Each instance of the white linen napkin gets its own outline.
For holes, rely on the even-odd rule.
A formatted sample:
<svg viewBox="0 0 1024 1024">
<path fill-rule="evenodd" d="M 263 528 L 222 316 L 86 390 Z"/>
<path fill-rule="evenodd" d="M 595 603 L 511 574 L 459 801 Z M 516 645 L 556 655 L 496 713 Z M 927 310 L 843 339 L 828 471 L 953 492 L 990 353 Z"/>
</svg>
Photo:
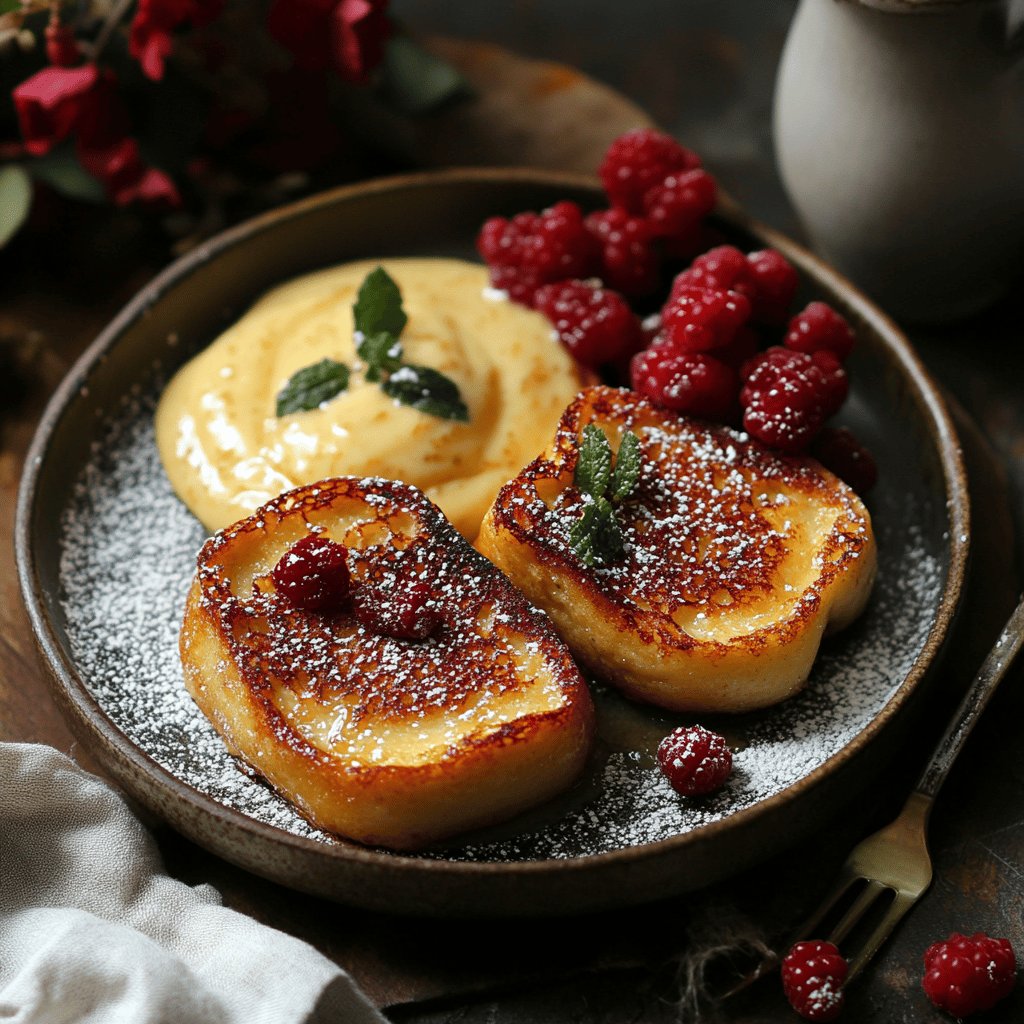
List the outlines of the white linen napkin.
<svg viewBox="0 0 1024 1024">
<path fill-rule="evenodd" d="M 334 1024 L 387 1024 L 344 971 L 309 945 L 221 906 L 219 894 L 209 885 L 191 887 L 164 874 L 155 843 L 118 794 L 53 748 L 32 744 L 0 743 L 0 1019 L 9 1024 L 294 1024 L 330 1021 Z"/>
</svg>

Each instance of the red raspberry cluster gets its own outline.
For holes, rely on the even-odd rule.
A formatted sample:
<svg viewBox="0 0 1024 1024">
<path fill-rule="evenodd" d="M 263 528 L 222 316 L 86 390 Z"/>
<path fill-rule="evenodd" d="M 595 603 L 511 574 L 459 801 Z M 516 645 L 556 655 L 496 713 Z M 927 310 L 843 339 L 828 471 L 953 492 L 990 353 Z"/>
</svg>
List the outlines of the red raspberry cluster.
<svg viewBox="0 0 1024 1024">
<path fill-rule="evenodd" d="M 318 534 L 309 534 L 290 547 L 271 570 L 271 579 L 277 592 L 296 608 L 325 615 L 351 610 L 359 624 L 370 632 L 399 639 L 422 640 L 432 635 L 440 624 L 440 616 L 427 584 L 419 580 L 411 580 L 385 588 L 375 585 L 371 580 L 354 589 L 348 567 L 346 546 Z"/>
<path fill-rule="evenodd" d="M 925 973 L 922 984 L 925 992 L 934 1005 L 958 1018 L 964 1017 L 990 1009 L 1009 994 L 1016 985 L 1016 961 L 1013 949 L 1007 939 L 991 938 L 980 932 L 968 937 L 954 932 L 946 941 L 933 944 L 924 954 Z"/>
<path fill-rule="evenodd" d="M 730 776 L 732 769 L 732 753 L 723 737 L 699 725 L 680 726 L 662 740 L 657 751 L 657 760 L 662 771 L 674 789 L 683 795 L 694 796 L 706 795 L 722 787 Z"/>
<path fill-rule="evenodd" d="M 835 945 L 829 942 L 813 940 L 796 943 L 783 960 L 781 970 L 783 987 L 787 1000 L 800 1016 L 810 1021 L 825 1022 L 836 1020 L 843 1007 L 844 997 L 842 986 L 848 972 L 848 965 Z"/>
<path fill-rule="evenodd" d="M 626 299 L 650 295 L 660 284 L 664 259 L 692 255 L 699 250 L 704 220 L 716 203 L 715 180 L 701 168 L 699 158 L 669 136 L 644 128 L 620 136 L 610 147 L 599 170 L 609 200 L 610 208 L 585 215 L 575 203 L 564 201 L 540 213 L 524 212 L 511 218 L 493 217 L 485 223 L 477 239 L 477 249 L 489 266 L 491 285 L 507 292 L 512 300 L 548 312 L 557 306 L 560 316 L 552 318 L 564 342 L 578 360 L 593 367 L 626 359 L 641 345 L 639 324 Z M 613 344 L 612 323 L 622 329 Z"/>
</svg>

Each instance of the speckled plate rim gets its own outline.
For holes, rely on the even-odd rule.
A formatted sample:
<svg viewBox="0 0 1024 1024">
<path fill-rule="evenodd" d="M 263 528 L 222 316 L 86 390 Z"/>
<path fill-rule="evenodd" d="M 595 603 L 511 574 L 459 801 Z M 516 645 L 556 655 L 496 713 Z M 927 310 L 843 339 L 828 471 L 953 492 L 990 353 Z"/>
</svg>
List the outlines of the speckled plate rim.
<svg viewBox="0 0 1024 1024">
<path fill-rule="evenodd" d="M 512 168 L 484 168 L 425 172 L 380 179 L 328 191 L 256 217 L 217 235 L 161 272 L 129 302 L 75 363 L 51 399 L 41 419 L 27 457 L 19 492 L 15 529 L 15 555 L 22 593 L 36 641 L 54 677 L 57 696 L 70 719 L 101 747 L 97 757 L 124 783 L 124 768 L 145 780 L 147 792 L 158 791 L 182 805 L 183 814 L 174 816 L 179 827 L 197 811 L 216 826 L 319 858 L 430 878 L 459 876 L 468 881 L 555 874 L 562 877 L 618 866 L 640 867 L 647 861 L 673 855 L 750 824 L 811 792 L 849 762 L 899 715 L 942 648 L 962 595 L 969 547 L 969 503 L 965 469 L 954 425 L 937 387 L 897 325 L 840 274 L 793 240 L 747 216 L 727 198 L 719 204 L 718 215 L 731 227 L 779 250 L 815 283 L 823 284 L 880 337 L 902 376 L 920 418 L 937 448 L 946 499 L 949 568 L 931 629 L 917 658 L 885 705 L 851 741 L 806 776 L 776 794 L 724 818 L 667 839 L 608 852 L 561 859 L 485 862 L 425 859 L 347 844 L 324 844 L 263 823 L 222 804 L 185 783 L 155 761 L 114 725 L 83 682 L 49 615 L 35 557 L 33 535 L 41 469 L 52 438 L 66 410 L 129 325 L 135 323 L 165 293 L 221 253 L 276 225 L 322 206 L 401 189 L 421 189 L 462 183 L 527 184 L 542 187 L 597 190 L 597 180 L 585 175 Z M 595 905 L 619 905 L 640 901 L 595 898 Z"/>
</svg>

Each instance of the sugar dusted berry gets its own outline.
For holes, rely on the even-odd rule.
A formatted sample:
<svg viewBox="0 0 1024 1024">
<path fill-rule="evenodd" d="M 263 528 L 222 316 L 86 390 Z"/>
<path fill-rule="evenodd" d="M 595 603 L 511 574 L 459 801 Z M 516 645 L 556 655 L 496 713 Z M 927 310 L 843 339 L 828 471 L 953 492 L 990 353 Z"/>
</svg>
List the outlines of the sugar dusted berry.
<svg viewBox="0 0 1024 1024">
<path fill-rule="evenodd" d="M 747 259 L 757 292 L 753 302 L 753 319 L 759 323 L 769 325 L 781 325 L 785 322 L 799 286 L 798 274 L 781 253 L 769 248 L 748 254 Z"/>
<path fill-rule="evenodd" d="M 826 303 L 815 300 L 789 322 L 784 341 L 785 347 L 802 352 L 830 351 L 841 361 L 845 361 L 855 345 L 854 332 L 844 317 Z"/>
<path fill-rule="evenodd" d="M 685 290 L 693 286 L 729 290 L 742 294 L 753 303 L 756 289 L 752 272 L 745 255 L 732 245 L 720 245 L 695 258 L 690 266 L 675 277 L 669 299 L 669 303 Z"/>
<path fill-rule="evenodd" d="M 783 989 L 790 1004 L 801 1017 L 814 1022 L 826 1022 L 835 1020 L 842 1010 L 844 999 L 842 987 L 848 973 L 848 964 L 833 943 L 815 940 L 796 943 L 783 960 L 781 970 Z"/>
<path fill-rule="evenodd" d="M 683 795 L 690 796 L 706 795 L 722 787 L 731 774 L 732 766 L 732 753 L 723 737 L 699 725 L 680 726 L 662 740 L 657 751 L 657 758 L 661 769 L 674 789 Z"/>
<path fill-rule="evenodd" d="M 443 622 L 441 612 L 427 583 L 421 580 L 393 580 L 387 588 L 374 581 L 358 588 L 353 595 L 355 617 L 361 626 L 373 633 L 403 640 L 423 640 L 431 636 Z"/>
<path fill-rule="evenodd" d="M 629 296 L 647 295 L 658 286 L 660 275 L 660 255 L 655 246 L 654 234 L 647 220 L 632 215 L 620 207 L 588 214 L 584 223 L 594 237 L 600 250 L 598 274 L 607 286 Z"/>
<path fill-rule="evenodd" d="M 946 941 L 933 944 L 924 954 L 925 973 L 922 984 L 925 992 L 934 1005 L 958 1018 L 963 1018 L 992 1008 L 1012 991 L 1016 983 L 1016 961 L 1014 952 L 1008 940 L 991 938 L 980 932 L 969 937 L 954 932 Z"/>
<path fill-rule="evenodd" d="M 689 287 L 683 289 L 662 309 L 662 332 L 667 340 L 682 350 L 696 352 L 710 352 L 728 345 L 750 317 L 750 302 L 740 293 L 714 288 Z"/>
<path fill-rule="evenodd" d="M 848 429 L 824 427 L 811 444 L 811 454 L 859 494 L 864 495 L 874 487 L 878 477 L 878 469 L 874 459 L 868 450 Z"/>
<path fill-rule="evenodd" d="M 667 177 L 678 172 L 684 172 L 700 166 L 699 158 L 668 135 L 646 128 L 626 132 L 611 144 L 598 170 L 599 175 L 611 203 L 635 214 L 642 214 L 644 197 L 649 189 L 664 182 Z"/>
<path fill-rule="evenodd" d="M 714 357 L 701 353 L 681 352 L 666 344 L 658 344 L 632 357 L 631 370 L 632 389 L 659 406 L 689 415 L 721 422 L 732 418 L 736 411 L 738 380 L 734 370 Z"/>
<path fill-rule="evenodd" d="M 346 547 L 319 534 L 310 534 L 297 542 L 282 556 L 271 571 L 271 578 L 277 592 L 293 605 L 307 611 L 324 612 L 341 610 L 350 603 L 351 587 Z"/>
<path fill-rule="evenodd" d="M 688 243 L 701 222 L 714 208 L 717 196 L 716 182 L 706 171 L 698 168 L 669 176 L 648 190 L 643 199 L 644 212 L 655 234 L 671 242 Z M 670 247 L 673 255 L 679 255 L 677 248 Z"/>
<path fill-rule="evenodd" d="M 534 297 L 534 306 L 552 322 L 562 342 L 575 358 L 589 366 L 596 367 L 627 356 L 639 348 L 643 340 L 640 323 L 623 298 L 614 291 L 581 281 L 564 281 L 539 288 Z"/>
</svg>

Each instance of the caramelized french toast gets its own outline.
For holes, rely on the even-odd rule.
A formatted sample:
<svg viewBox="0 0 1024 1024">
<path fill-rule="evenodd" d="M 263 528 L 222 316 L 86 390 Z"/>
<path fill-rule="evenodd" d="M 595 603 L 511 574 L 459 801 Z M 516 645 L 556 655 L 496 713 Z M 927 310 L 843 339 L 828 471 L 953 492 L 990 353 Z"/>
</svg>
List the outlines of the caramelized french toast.
<svg viewBox="0 0 1024 1024">
<path fill-rule="evenodd" d="M 189 595 L 180 644 L 186 687 L 228 745 L 318 827 L 372 845 L 407 850 L 508 817 L 559 792 L 573 781 L 585 762 L 593 732 L 593 707 L 585 682 L 547 618 L 533 609 L 502 573 L 469 546 L 434 505 L 412 486 L 378 479 L 339 478 L 289 491 L 208 541 L 199 555 L 197 573 Z M 275 585 L 275 565 L 310 534 L 344 545 L 352 590 L 385 605 L 405 588 L 428 586 L 435 625 L 424 639 L 399 639 L 367 629 L 349 606 L 320 614 L 295 605 Z"/>
<path fill-rule="evenodd" d="M 824 633 L 850 624 L 865 607 L 876 571 L 876 550 L 869 515 L 856 493 L 812 459 L 775 454 L 737 432 L 676 416 L 625 390 L 597 387 L 584 390 L 563 414 L 551 447 L 502 489 L 482 525 L 477 547 L 501 568 L 533 603 L 547 611 L 578 661 L 631 696 L 669 709 L 738 712 L 764 707 L 789 697 L 805 683 Z M 573 542 L 570 531 L 591 500 L 574 483 L 581 438 L 588 423 L 598 426 L 616 452 L 627 430 L 638 437 L 639 471 L 635 487 L 614 509 L 622 542 L 617 557 L 588 566 Z"/>
</svg>

